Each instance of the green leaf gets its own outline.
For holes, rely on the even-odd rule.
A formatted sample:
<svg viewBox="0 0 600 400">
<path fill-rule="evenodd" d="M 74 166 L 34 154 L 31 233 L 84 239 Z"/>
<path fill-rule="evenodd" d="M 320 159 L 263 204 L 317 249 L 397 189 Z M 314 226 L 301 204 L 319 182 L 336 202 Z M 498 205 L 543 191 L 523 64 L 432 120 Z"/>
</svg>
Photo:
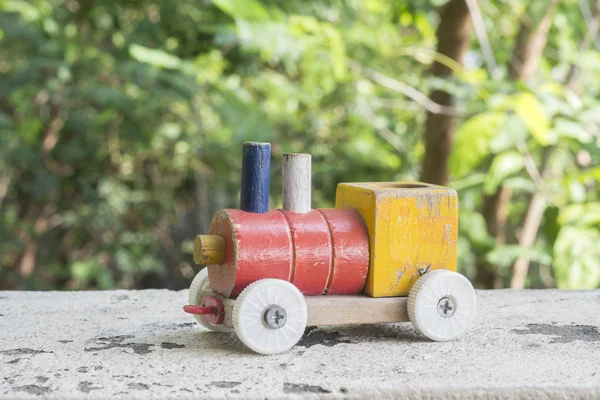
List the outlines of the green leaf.
<svg viewBox="0 0 600 400">
<path fill-rule="evenodd" d="M 283 58 L 298 59 L 301 53 L 301 48 L 298 42 L 289 32 L 287 24 L 276 22 L 255 22 L 239 19 L 236 23 L 237 34 L 242 47 L 246 52 L 258 52 L 263 60 L 270 62 L 276 62 Z"/>
<path fill-rule="evenodd" d="M 129 46 L 129 52 L 132 57 L 138 61 L 149 64 L 156 67 L 170 69 L 177 69 L 182 65 L 182 61 L 177 57 L 170 54 L 162 50 L 152 49 L 135 44 Z"/>
<path fill-rule="evenodd" d="M 226 66 L 226 63 L 221 52 L 217 50 L 213 50 L 208 53 L 200 55 L 194 60 L 194 65 L 197 76 L 197 83 L 202 84 L 209 82 L 217 82 L 222 76 L 223 71 Z"/>
<path fill-rule="evenodd" d="M 363 158 L 370 161 L 364 165 L 367 166 L 380 166 L 387 169 L 396 170 L 401 166 L 400 159 L 397 154 L 385 146 L 381 146 L 380 142 L 378 142 L 376 136 L 371 135 L 369 136 L 360 136 L 351 140 L 343 145 L 345 155 L 357 159 Z"/>
<path fill-rule="evenodd" d="M 586 199 L 586 189 L 584 185 L 576 180 L 570 180 L 568 183 L 568 190 L 571 200 L 576 203 L 583 203 Z"/>
<path fill-rule="evenodd" d="M 506 120 L 506 115 L 502 112 L 486 112 L 475 116 L 466 121 L 458 130 L 455 137 L 455 141 L 449 161 L 449 166 L 451 174 L 456 178 L 461 178 L 479 166 L 482 161 L 490 154 L 490 141 L 498 132 L 501 125 Z"/>
<path fill-rule="evenodd" d="M 600 124 L 600 113 L 598 108 L 596 107 L 595 107 L 590 109 L 583 111 L 579 114 L 577 119 L 580 123 L 587 124 Z"/>
<path fill-rule="evenodd" d="M 2 4 L 0 3 L 3 12 L 15 12 L 20 14 L 25 20 L 30 21 L 35 21 L 39 19 L 42 15 L 39 8 L 27 1 L 15 0 L 9 0 Z"/>
<path fill-rule="evenodd" d="M 510 151 L 498 155 L 494 159 L 488 172 L 487 178 L 484 187 L 485 194 L 493 194 L 500 184 L 509 176 L 520 171 L 524 166 L 523 156 L 519 153 L 515 151 Z"/>
<path fill-rule="evenodd" d="M 594 138 L 593 133 L 589 130 L 588 130 L 579 122 L 568 120 L 564 118 L 557 118 L 554 124 L 554 127 L 552 131 L 555 136 L 560 137 L 571 138 L 576 140 L 582 143 L 587 143 L 591 142 Z"/>
<path fill-rule="evenodd" d="M 464 235 L 468 237 L 472 243 L 480 247 L 490 248 L 494 245 L 494 241 L 487 231 L 485 220 L 481 214 L 477 212 L 465 210 L 459 213 L 459 230 L 464 233 Z"/>
<path fill-rule="evenodd" d="M 523 247 L 519 245 L 499 245 L 490 252 L 486 254 L 486 261 L 491 264 L 500 266 L 506 268 L 510 267 L 519 257 L 525 257 L 530 260 L 544 265 L 548 265 L 552 263 L 552 257 L 541 249 Z"/>
<path fill-rule="evenodd" d="M 323 28 L 323 32 L 327 39 L 327 44 L 330 51 L 329 59 L 331 64 L 333 75 L 337 80 L 343 79 L 347 71 L 346 60 L 346 51 L 344 41 L 336 28 L 326 23 Z"/>
<path fill-rule="evenodd" d="M 300 66 L 303 74 L 302 85 L 305 92 L 319 97 L 331 93 L 336 87 L 336 83 L 346 76 L 347 68 L 346 61 L 347 55 L 344 41 L 338 29 L 331 24 L 320 22 L 316 18 L 305 16 L 291 16 L 289 22 L 290 32 L 296 37 L 301 49 L 301 62 Z"/>
<path fill-rule="evenodd" d="M 99 261 L 98 257 L 95 257 L 73 262 L 70 266 L 70 272 L 74 279 L 81 282 L 80 284 L 89 284 L 93 281 L 96 281 L 96 287 L 100 289 L 109 289 L 114 287 L 114 282 L 112 274 L 105 264 Z"/>
<path fill-rule="evenodd" d="M 600 166 L 596 167 L 581 171 L 578 171 L 572 174 L 570 177 L 576 179 L 581 182 L 585 182 L 591 180 L 600 181 Z"/>
<path fill-rule="evenodd" d="M 497 154 L 509 150 L 514 149 L 518 143 L 526 141 L 529 135 L 527 127 L 522 119 L 518 116 L 509 114 L 504 122 L 500 127 L 498 134 L 491 139 L 490 144 L 490 148 L 491 152 Z"/>
<path fill-rule="evenodd" d="M 212 0 L 212 3 L 232 18 L 237 19 L 242 19 L 259 21 L 269 20 L 269 14 L 266 8 L 259 2 L 255 0 Z"/>
<path fill-rule="evenodd" d="M 600 202 L 590 202 L 592 203 L 580 204 L 575 204 L 563 207 L 560 211 L 558 222 L 562 225 L 568 225 L 584 227 L 593 227 L 595 226 L 600 227 Z"/>
<path fill-rule="evenodd" d="M 448 185 L 458 191 L 461 191 L 473 188 L 478 187 L 484 184 L 486 176 L 486 174 L 482 173 L 477 173 L 469 175 L 459 180 L 453 181 Z"/>
<path fill-rule="evenodd" d="M 503 183 L 504 186 L 511 189 L 515 191 L 520 191 L 528 193 L 534 193 L 537 189 L 536 183 L 529 178 L 524 177 L 520 176 L 512 176 L 514 177 L 509 177 L 504 180 Z"/>
<path fill-rule="evenodd" d="M 597 229 L 567 226 L 561 229 L 554 246 L 555 261 L 554 265 L 556 273 L 557 286 L 561 289 L 592 289 L 600 286 L 600 245 L 600 233 Z"/>
<path fill-rule="evenodd" d="M 532 135 L 540 145 L 545 146 L 550 144 L 549 131 L 549 127 L 550 123 L 548 118 L 545 113 L 542 103 L 532 94 L 527 92 L 516 95 L 513 100 L 513 105 L 515 113 L 522 119 Z"/>
<path fill-rule="evenodd" d="M 36 118 L 31 118 L 27 119 L 22 119 L 18 121 L 18 132 L 24 143 L 30 145 L 37 144 L 37 140 L 38 141 L 43 129 L 43 125 L 42 121 Z"/>
</svg>

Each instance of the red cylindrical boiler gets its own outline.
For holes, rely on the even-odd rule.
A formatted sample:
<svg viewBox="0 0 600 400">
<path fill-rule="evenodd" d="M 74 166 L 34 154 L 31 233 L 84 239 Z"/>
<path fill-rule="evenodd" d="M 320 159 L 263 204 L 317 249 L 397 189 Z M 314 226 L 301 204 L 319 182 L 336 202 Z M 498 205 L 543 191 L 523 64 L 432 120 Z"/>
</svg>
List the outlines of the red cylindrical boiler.
<svg viewBox="0 0 600 400">
<path fill-rule="evenodd" d="M 230 298 L 236 298 L 246 286 L 259 279 L 274 278 L 292 282 L 304 295 L 329 295 L 355 294 L 362 291 L 367 277 L 369 264 L 369 237 L 364 221 L 357 211 L 350 209 L 316 209 L 304 214 L 281 210 L 272 210 L 262 214 L 250 213 L 235 209 L 225 209 L 217 212 L 211 224 L 210 234 L 222 236 L 225 242 L 223 263 L 219 265 L 209 265 L 208 270 L 211 287 L 214 291 Z"/>
</svg>

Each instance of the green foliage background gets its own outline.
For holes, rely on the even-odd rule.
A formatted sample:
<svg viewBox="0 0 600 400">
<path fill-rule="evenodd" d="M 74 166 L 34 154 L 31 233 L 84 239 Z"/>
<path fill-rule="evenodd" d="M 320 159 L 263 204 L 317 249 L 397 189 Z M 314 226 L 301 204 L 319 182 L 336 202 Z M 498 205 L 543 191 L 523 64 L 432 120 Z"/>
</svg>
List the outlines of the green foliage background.
<svg viewBox="0 0 600 400">
<path fill-rule="evenodd" d="M 428 74 L 431 63 L 441 57 L 435 53 L 439 0 L 326 0 L 299 2 L 244 0 L 181 1 L 0 0 L 0 289 L 46 289 L 186 287 L 195 271 L 191 256 L 193 236 L 204 231 L 217 208 L 238 207 L 241 143 L 246 140 L 273 142 L 272 207 L 280 206 L 280 162 L 283 152 L 307 152 L 313 155 L 313 206 L 332 206 L 337 182 L 417 180 L 424 149 L 422 134 L 426 113 L 421 105 L 376 81 L 374 71 L 425 93 L 439 87 L 455 95 L 460 117 L 450 164 L 452 183 L 460 195 L 460 270 L 476 281 L 476 268 L 483 260 L 498 267 L 501 279 L 508 285 L 513 262 L 523 254 L 533 261 L 527 284 L 532 287 L 589 288 L 600 287 L 600 95 L 600 54 L 594 46 L 583 52 L 578 47 L 588 31 L 576 0 L 562 0 L 553 23 L 537 75 L 529 82 L 510 82 L 506 70 L 518 27 L 518 19 L 528 3 L 521 0 L 490 0 L 479 2 L 498 69 L 491 75 L 474 36 L 463 67 L 442 59 L 454 69 L 454 79 L 440 80 Z M 497 244 L 487 231 L 481 212 L 483 193 L 493 193 L 501 183 L 512 189 L 513 197 L 507 209 L 512 230 L 507 244 Z M 543 190 L 547 206 L 534 248 L 525 249 L 514 244 L 531 194 Z M 533 172 L 547 149 L 552 150 L 550 173 L 536 181 Z M 580 69 L 574 86 L 561 83 L 573 64 Z"/>
</svg>

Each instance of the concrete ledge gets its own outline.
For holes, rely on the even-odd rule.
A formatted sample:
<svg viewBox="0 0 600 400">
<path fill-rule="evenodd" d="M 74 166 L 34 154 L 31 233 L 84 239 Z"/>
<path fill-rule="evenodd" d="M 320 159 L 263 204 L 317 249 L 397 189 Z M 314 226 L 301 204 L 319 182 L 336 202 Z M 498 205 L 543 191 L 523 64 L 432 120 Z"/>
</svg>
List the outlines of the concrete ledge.
<svg viewBox="0 0 600 400">
<path fill-rule="evenodd" d="M 600 398 L 600 291 L 478 291 L 479 311 L 475 327 L 460 341 L 445 343 L 430 342 L 417 335 L 409 323 L 320 329 L 314 330 L 287 354 L 261 357 L 245 349 L 233 335 L 207 332 L 180 309 L 187 299 L 187 291 L 147 290 L 143 291 L 69 292 L 0 292 L 0 398 L 160 398 L 265 398 L 298 397 L 349 398 L 407 398 L 416 396 L 443 398 Z"/>
</svg>

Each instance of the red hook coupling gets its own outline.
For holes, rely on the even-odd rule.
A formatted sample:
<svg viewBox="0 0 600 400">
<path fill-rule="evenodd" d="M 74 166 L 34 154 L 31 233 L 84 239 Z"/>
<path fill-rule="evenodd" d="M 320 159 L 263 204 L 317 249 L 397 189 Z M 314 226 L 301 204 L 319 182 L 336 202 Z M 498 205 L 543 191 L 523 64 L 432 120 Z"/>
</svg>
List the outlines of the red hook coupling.
<svg viewBox="0 0 600 400">
<path fill-rule="evenodd" d="M 184 312 L 191 314 L 198 315 L 205 315 L 216 314 L 218 310 L 218 308 L 214 306 L 206 306 L 188 305 L 184 305 L 183 308 Z"/>
<path fill-rule="evenodd" d="M 203 319 L 207 322 L 211 324 L 221 324 L 224 322 L 225 314 L 224 306 L 222 301 L 218 298 L 206 295 L 204 295 L 201 300 L 200 305 L 184 305 L 183 310 L 187 313 L 198 315 L 203 315 Z"/>
</svg>

